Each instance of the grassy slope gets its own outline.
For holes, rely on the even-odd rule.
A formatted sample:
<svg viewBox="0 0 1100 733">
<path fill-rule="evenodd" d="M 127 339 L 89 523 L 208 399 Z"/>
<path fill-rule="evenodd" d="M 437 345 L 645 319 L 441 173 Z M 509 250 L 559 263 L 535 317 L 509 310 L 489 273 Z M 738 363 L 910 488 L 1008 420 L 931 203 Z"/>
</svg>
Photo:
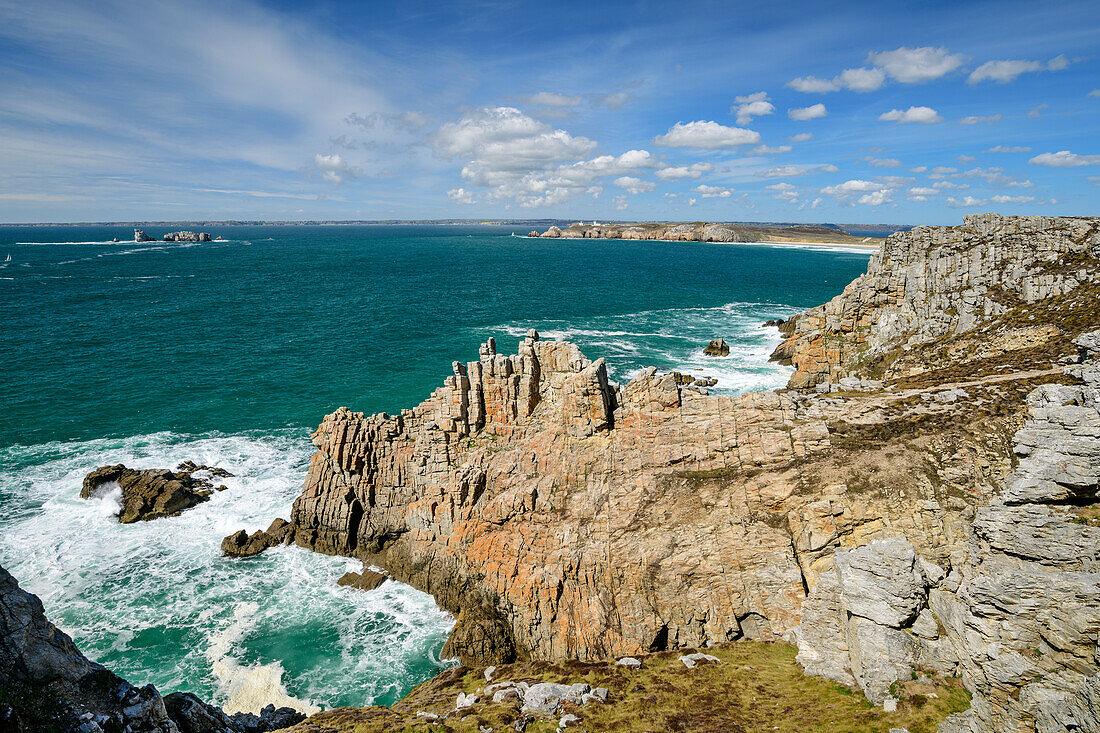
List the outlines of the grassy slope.
<svg viewBox="0 0 1100 733">
<path fill-rule="evenodd" d="M 822 678 L 806 676 L 795 661 L 795 646 L 777 643 L 736 642 L 706 649 L 722 661 L 687 670 L 677 657 L 692 650 L 653 654 L 642 659 L 643 668 L 633 670 L 607 663 L 559 663 L 527 662 L 497 667 L 492 681 L 549 681 L 569 684 L 582 681 L 610 689 L 608 704 L 595 703 L 569 710 L 583 719 L 577 730 L 637 733 L 656 731 L 738 732 L 775 731 L 794 733 L 886 733 L 892 728 L 906 727 L 911 733 L 932 733 L 945 717 L 969 707 L 969 695 L 955 678 L 898 684 L 899 708 L 893 714 L 871 706 L 861 694 Z M 475 693 L 486 685 L 483 670 L 460 667 L 442 674 L 414 689 L 392 708 L 344 708 L 317 714 L 293 729 L 297 733 L 366 733 L 370 731 L 477 731 L 482 727 L 513 731 L 512 722 L 524 717 L 516 703 L 488 704 L 480 702 L 435 724 L 416 719 L 417 710 L 445 715 L 453 709 L 458 692 Z M 550 733 L 559 729 L 556 720 L 532 720 L 525 729 L 531 733 Z"/>
</svg>

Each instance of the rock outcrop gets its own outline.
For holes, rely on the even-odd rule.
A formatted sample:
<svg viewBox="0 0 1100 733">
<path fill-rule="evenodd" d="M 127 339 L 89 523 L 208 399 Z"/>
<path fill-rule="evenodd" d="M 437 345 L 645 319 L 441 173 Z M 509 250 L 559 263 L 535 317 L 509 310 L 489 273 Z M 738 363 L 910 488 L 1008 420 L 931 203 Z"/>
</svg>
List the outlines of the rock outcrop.
<svg viewBox="0 0 1100 733">
<path fill-rule="evenodd" d="M 704 349 L 704 354 L 708 356 L 728 356 L 730 352 L 729 344 L 722 338 L 710 341 Z"/>
<path fill-rule="evenodd" d="M 533 331 L 510 357 L 486 342 L 477 361 L 453 364 L 453 375 L 423 403 L 398 415 L 365 415 L 342 408 L 326 418 L 312 438 L 318 450 L 291 516 L 296 544 L 319 551 L 356 557 L 434 595 L 458 620 L 444 653 L 470 661 L 605 659 L 737 641 L 796 638 L 805 669 L 859 688 L 875 703 L 895 708 L 908 681 L 958 674 L 974 697 L 973 709 L 945 723 L 944 732 L 1096 730 L 1100 619 L 1097 576 L 1100 370 L 1100 220 L 983 216 L 953 228 L 920 228 L 890 237 L 865 274 L 829 304 L 776 324 L 789 338 L 779 350 L 796 368 L 791 391 L 712 397 L 682 375 L 645 370 L 627 385 L 610 384 L 602 360 L 590 361 L 569 343 L 541 341 Z"/>
<path fill-rule="evenodd" d="M 799 660 L 809 672 L 860 686 L 874 703 L 890 698 L 892 685 L 922 672 L 960 675 L 974 696 L 971 710 L 948 719 L 941 733 L 1097 730 L 1100 723 L 1096 694 L 1100 687 L 1100 527 L 1094 526 L 1100 494 L 1100 351 L 1095 348 L 1100 331 L 1077 338 L 1087 359 L 1066 371 L 1085 378 L 1082 385 L 1047 384 L 1036 389 L 1027 397 L 1031 417 L 1014 438 L 1017 453 L 1023 457 L 994 501 L 976 510 L 965 551 L 961 547 L 950 573 L 921 557 L 907 539 L 885 539 L 833 554 L 831 572 L 824 573 L 803 607 Z"/>
<path fill-rule="evenodd" d="M 1082 298 L 1093 298 L 1100 279 L 1100 220 L 1091 218 L 1005 217 L 986 213 L 967 217 L 959 227 L 919 227 L 890 236 L 871 260 L 866 274 L 856 279 L 828 303 L 793 318 L 794 334 L 777 348 L 772 358 L 797 367 L 789 386 L 797 389 L 890 367 L 896 373 L 924 371 L 935 359 L 928 348 L 913 354 L 915 347 L 945 346 L 967 333 L 979 338 L 993 334 L 964 358 L 977 359 L 1029 346 L 1042 346 L 1058 336 L 1052 328 L 1060 320 L 1072 320 L 1073 313 L 1054 314 L 1033 323 L 1013 315 L 1045 302 L 1055 309 L 1071 309 L 1070 295 L 1081 291 Z M 1088 330 L 1088 323 L 1077 323 L 1074 331 Z M 949 361 L 957 361 L 963 354 L 951 354 Z"/>
<path fill-rule="evenodd" d="M 179 465 L 175 472 L 167 469 L 131 469 L 122 464 L 100 467 L 86 475 L 80 495 L 85 499 L 104 496 L 113 490 L 119 489 L 121 508 L 117 518 L 121 524 L 174 516 L 207 500 L 216 491 L 225 490 L 225 485 L 215 485 L 211 479 L 231 477 L 230 473 L 220 468 L 196 465 L 190 461 Z"/>
<path fill-rule="evenodd" d="M 144 230 L 134 228 L 134 242 L 144 242 L 155 241 L 154 238 L 146 234 Z"/>
<path fill-rule="evenodd" d="M 288 708 L 264 710 L 259 716 L 249 713 L 226 716 L 220 708 L 206 704 L 192 695 L 178 692 L 163 698 L 151 684 L 139 689 L 83 655 L 68 636 L 48 621 L 39 598 L 23 590 L 5 569 L 0 566 L 0 729 L 14 733 L 37 733 L 41 731 L 84 733 L 262 733 L 296 724 L 306 717 Z"/>
<path fill-rule="evenodd" d="M 268 548 L 291 543 L 294 538 L 295 527 L 282 518 L 275 518 L 266 530 L 259 530 L 250 535 L 245 530 L 240 530 L 235 533 L 224 538 L 220 546 L 224 555 L 234 557 L 250 557 L 258 554 Z"/>
<path fill-rule="evenodd" d="M 163 241 L 180 242 L 207 242 L 211 241 L 211 235 L 205 232 L 179 231 L 178 232 L 168 233 L 163 236 Z"/>
<path fill-rule="evenodd" d="M 737 242 L 817 242 L 857 245 L 866 245 L 866 238 L 855 237 L 834 227 L 806 225 L 761 225 L 696 222 L 692 223 L 573 224 L 563 229 L 553 225 L 540 235 L 537 231 L 533 231 L 527 236 L 568 239 L 607 239 L 712 242 L 722 243 Z"/>
</svg>

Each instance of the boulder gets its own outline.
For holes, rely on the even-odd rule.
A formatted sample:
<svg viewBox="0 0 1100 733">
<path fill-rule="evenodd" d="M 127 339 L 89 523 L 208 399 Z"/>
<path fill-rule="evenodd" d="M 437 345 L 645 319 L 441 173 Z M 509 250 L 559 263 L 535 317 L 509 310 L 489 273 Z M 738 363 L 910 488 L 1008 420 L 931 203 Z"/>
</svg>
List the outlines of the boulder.
<svg viewBox="0 0 1100 733">
<path fill-rule="evenodd" d="M 382 573 L 377 572 L 365 567 L 361 573 L 349 572 L 346 573 L 338 579 L 337 584 L 341 586 L 351 587 L 357 589 L 366 591 L 375 589 L 388 579 L 386 575 Z"/>
<path fill-rule="evenodd" d="M 146 234 L 143 230 L 135 228 L 134 233 L 134 242 L 144 242 L 155 241 L 154 238 Z"/>
<path fill-rule="evenodd" d="M 80 496 L 85 499 L 102 497 L 114 490 L 120 491 L 121 508 L 118 517 L 119 523 L 129 523 L 173 516 L 209 499 L 213 491 L 224 489 L 223 484 L 215 487 L 210 478 L 232 476 L 228 471 L 187 462 L 179 466 L 175 472 L 167 469 L 131 469 L 122 464 L 99 467 L 85 476 Z"/>
<path fill-rule="evenodd" d="M 704 349 L 704 355 L 715 357 L 722 356 L 728 356 L 730 352 L 729 346 L 722 337 L 715 340 L 710 341 Z"/>
<path fill-rule="evenodd" d="M 266 530 L 259 530 L 250 535 L 242 529 L 224 538 L 221 544 L 221 548 L 224 555 L 232 557 L 249 557 L 257 555 L 271 547 L 291 543 L 294 539 L 296 529 L 294 525 L 281 518 L 275 518 Z M 348 573 L 345 577 L 356 574 Z M 346 586 L 351 583 L 340 583 Z"/>
</svg>

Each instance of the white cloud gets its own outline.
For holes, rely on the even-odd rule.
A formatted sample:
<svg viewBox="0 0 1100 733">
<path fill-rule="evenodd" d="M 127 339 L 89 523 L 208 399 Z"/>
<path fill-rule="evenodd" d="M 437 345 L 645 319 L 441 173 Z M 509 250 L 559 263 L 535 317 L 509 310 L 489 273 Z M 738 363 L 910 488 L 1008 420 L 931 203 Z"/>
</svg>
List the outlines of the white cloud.
<svg viewBox="0 0 1100 733">
<path fill-rule="evenodd" d="M 750 151 L 751 154 L 756 155 L 765 155 L 780 154 L 790 152 L 793 148 L 789 145 L 783 145 L 771 147 L 766 145 L 760 145 Z"/>
<path fill-rule="evenodd" d="M 691 190 L 700 194 L 702 198 L 728 198 L 732 195 L 733 189 L 721 187 L 705 185 L 698 185 Z"/>
<path fill-rule="evenodd" d="M 880 115 L 879 119 L 885 121 L 893 121 L 898 124 L 907 123 L 934 124 L 942 121 L 943 118 L 933 109 L 925 106 L 910 107 L 906 110 L 893 109 Z"/>
<path fill-rule="evenodd" d="M 958 120 L 959 124 L 970 125 L 981 123 L 992 123 L 999 122 L 1004 116 L 999 113 L 994 115 L 984 116 L 968 116 Z"/>
<path fill-rule="evenodd" d="M 793 143 L 799 143 L 807 141 L 813 138 L 813 134 L 808 132 L 802 132 L 804 133 L 799 133 L 790 137 L 789 141 Z"/>
<path fill-rule="evenodd" d="M 921 166 L 910 168 L 910 172 L 915 173 L 925 173 L 927 170 L 927 166 Z"/>
<path fill-rule="evenodd" d="M 414 111 L 399 113 L 385 113 L 377 112 L 364 115 L 352 113 L 345 118 L 345 122 L 367 129 L 373 129 L 384 126 L 399 130 L 414 131 L 422 128 L 428 124 L 429 118 L 422 113 Z"/>
<path fill-rule="evenodd" d="M 827 111 L 825 105 L 821 103 L 817 103 L 808 107 L 788 109 L 788 115 L 791 119 L 802 121 L 815 119 L 827 116 Z"/>
<path fill-rule="evenodd" d="M 768 95 L 763 91 L 748 95 L 735 97 L 735 107 L 731 107 L 731 114 L 736 114 L 737 125 L 748 125 L 754 117 L 772 114 L 776 108 L 768 99 Z"/>
<path fill-rule="evenodd" d="M 1055 71 L 1065 69 L 1070 63 L 1064 55 L 1060 55 L 1047 62 L 1018 60 L 1001 60 L 986 62 L 973 71 L 968 78 L 969 84 L 976 84 L 985 81 L 994 81 L 1000 83 L 1006 83 L 1012 81 L 1022 74 L 1046 70 Z"/>
<path fill-rule="evenodd" d="M 991 203 L 1029 203 L 1035 201 L 1035 196 L 1019 196 L 995 195 L 990 198 Z"/>
<path fill-rule="evenodd" d="M 926 187 L 912 187 L 908 189 L 907 193 L 912 196 L 930 196 L 937 195 L 940 193 L 939 189 Z"/>
<path fill-rule="evenodd" d="M 789 82 L 787 86 L 804 93 L 824 93 L 836 91 L 840 88 L 838 83 L 833 80 L 819 78 L 811 76 L 796 78 Z"/>
<path fill-rule="evenodd" d="M 1087 96 L 1091 98 L 1100 98 L 1100 88 L 1093 90 L 1089 92 Z"/>
<path fill-rule="evenodd" d="M 1100 155 L 1079 155 L 1066 150 L 1053 153 L 1044 153 L 1031 158 L 1028 162 L 1032 164 L 1060 168 L 1068 168 L 1095 165 L 1100 165 Z"/>
<path fill-rule="evenodd" d="M 669 147 L 687 147 L 712 150 L 735 147 L 748 144 L 756 144 L 760 142 L 760 133 L 748 129 L 728 127 L 712 121 L 677 122 L 666 134 L 655 137 L 653 141 L 655 144 Z"/>
<path fill-rule="evenodd" d="M 779 182 L 781 183 L 767 185 L 766 188 L 770 190 L 779 191 L 793 191 L 797 188 L 795 186 L 786 182 Z"/>
<path fill-rule="evenodd" d="M 656 184 L 650 181 L 645 181 L 636 177 L 628 176 L 623 176 L 614 180 L 615 185 L 625 189 L 632 194 L 638 194 L 655 190 Z"/>
<path fill-rule="evenodd" d="M 594 95 L 591 97 L 596 104 L 602 105 L 612 109 L 620 109 L 624 104 L 632 99 L 630 95 L 624 92 Z"/>
<path fill-rule="evenodd" d="M 522 174 L 581 157 L 595 147 L 595 142 L 583 137 L 575 137 L 563 130 L 553 128 L 511 107 L 487 107 L 467 113 L 459 121 L 443 125 L 435 136 L 435 151 L 446 157 L 461 157 L 468 161 L 462 172 L 464 178 L 478 185 L 495 185 Z"/>
<path fill-rule="evenodd" d="M 697 199 L 693 198 L 689 198 L 688 201 L 688 205 L 694 207 L 697 203 Z"/>
<path fill-rule="evenodd" d="M 837 185 L 824 187 L 819 191 L 823 194 L 836 197 L 839 196 L 849 196 L 856 193 L 863 193 L 876 191 L 882 187 L 877 182 L 853 179 Z"/>
<path fill-rule="evenodd" d="M 755 173 L 756 177 L 769 178 L 779 178 L 794 177 L 811 174 L 826 172 L 836 172 L 838 169 L 835 165 L 829 164 L 814 166 L 809 168 L 795 165 L 782 166 Z"/>
<path fill-rule="evenodd" d="M 454 201 L 461 204 L 471 204 L 475 203 L 473 193 L 463 188 L 458 188 L 447 190 L 447 196 Z"/>
<path fill-rule="evenodd" d="M 981 206 L 985 204 L 985 200 L 966 195 L 962 200 L 951 197 L 946 199 L 946 205 L 953 208 L 961 208 Z"/>
<path fill-rule="evenodd" d="M 970 188 L 969 184 L 962 184 L 944 180 L 940 180 L 933 184 L 934 189 L 944 190 L 942 189 L 960 190 Z M 934 178 L 934 175 L 929 177 Z"/>
<path fill-rule="evenodd" d="M 885 73 L 879 68 L 852 68 L 845 70 L 837 76 L 831 79 L 826 79 L 810 76 L 794 79 L 786 85 L 802 93 L 825 93 L 837 91 L 842 88 L 861 93 L 874 91 L 882 87 L 885 82 Z"/>
<path fill-rule="evenodd" d="M 891 201 L 891 193 L 889 189 L 883 188 L 859 197 L 857 203 L 862 205 L 877 206 L 887 202 Z"/>
<path fill-rule="evenodd" d="M 562 108 L 578 107 L 582 102 L 582 98 L 578 96 L 572 96 L 558 93 L 542 91 L 534 94 L 521 96 L 520 99 L 529 105 Z"/>
<path fill-rule="evenodd" d="M 1044 103 L 1034 107 L 1030 109 L 1027 115 L 1028 118 L 1035 119 L 1042 117 L 1042 112 L 1049 108 L 1049 104 Z"/>
<path fill-rule="evenodd" d="M 964 154 L 960 154 L 956 159 L 960 164 L 968 164 L 978 159 L 976 157 Z"/>
<path fill-rule="evenodd" d="M 835 80 L 839 85 L 852 91 L 863 93 L 877 90 L 882 87 L 885 82 L 885 73 L 880 68 L 854 68 L 844 70 Z"/>
<path fill-rule="evenodd" d="M 952 54 L 945 48 L 927 47 L 913 48 L 901 47 L 893 51 L 868 54 L 868 61 L 881 69 L 892 78 L 903 83 L 922 83 L 940 78 L 956 70 L 967 60 L 962 54 Z"/>
<path fill-rule="evenodd" d="M 359 171 L 350 167 L 338 154 L 327 155 L 317 154 L 314 159 L 312 169 L 320 173 L 323 180 L 327 182 L 339 184 L 356 177 Z"/>
<path fill-rule="evenodd" d="M 896 168 L 904 166 L 900 160 L 891 158 L 885 158 L 865 157 L 863 160 L 873 167 L 886 168 Z"/>
<path fill-rule="evenodd" d="M 620 195 L 612 198 L 611 200 L 616 210 L 625 210 L 629 207 L 629 202 L 626 196 Z"/>
<path fill-rule="evenodd" d="M 656 171 L 654 175 L 659 179 L 666 181 L 673 181 L 700 177 L 702 173 L 711 171 L 713 168 L 712 164 L 705 162 L 699 162 L 688 166 L 670 166 Z"/>
<path fill-rule="evenodd" d="M 1031 151 L 1031 147 L 997 145 L 984 151 L 986 153 L 1012 153 L 1029 152 Z"/>
</svg>

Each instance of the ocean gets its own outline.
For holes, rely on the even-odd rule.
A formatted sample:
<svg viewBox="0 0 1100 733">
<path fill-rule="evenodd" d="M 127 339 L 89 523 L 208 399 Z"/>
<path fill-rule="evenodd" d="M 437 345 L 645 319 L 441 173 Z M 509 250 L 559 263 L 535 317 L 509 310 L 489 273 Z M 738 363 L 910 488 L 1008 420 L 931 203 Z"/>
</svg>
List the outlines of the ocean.
<svg viewBox="0 0 1100 733">
<path fill-rule="evenodd" d="M 454 620 L 423 593 L 391 581 L 370 593 L 339 587 L 335 579 L 360 563 L 284 546 L 245 561 L 220 557 L 221 537 L 241 528 L 252 531 L 288 514 L 314 450 L 308 437 L 324 415 L 342 405 L 366 412 L 396 412 L 422 401 L 451 371 L 450 362 L 475 360 L 479 343 L 495 336 L 500 353 L 512 353 L 528 327 L 546 338 L 574 340 L 590 358 L 606 357 L 611 378 L 623 383 L 647 365 L 716 377 L 715 391 L 734 393 L 784 386 L 791 370 L 766 361 L 779 335 L 760 324 L 826 302 L 865 269 L 869 252 L 850 249 L 762 245 L 529 239 L 511 236 L 511 226 L 214 226 L 207 229 L 227 241 L 189 244 L 133 241 L 129 227 L 0 227 L 0 365 L 0 563 L 45 603 L 47 614 L 86 654 L 138 685 L 152 683 L 163 693 L 188 690 L 237 712 L 275 702 L 307 709 L 391 703 L 450 663 L 439 655 Z M 115 499 L 79 499 L 83 474 L 102 464 L 172 468 L 183 460 L 224 467 L 233 473 L 226 491 L 178 517 L 119 526 Z M 731 356 L 714 360 L 701 353 L 708 341 L 719 336 L 731 344 Z M 157 237 L 175 228 L 150 226 L 147 233 Z"/>
</svg>

